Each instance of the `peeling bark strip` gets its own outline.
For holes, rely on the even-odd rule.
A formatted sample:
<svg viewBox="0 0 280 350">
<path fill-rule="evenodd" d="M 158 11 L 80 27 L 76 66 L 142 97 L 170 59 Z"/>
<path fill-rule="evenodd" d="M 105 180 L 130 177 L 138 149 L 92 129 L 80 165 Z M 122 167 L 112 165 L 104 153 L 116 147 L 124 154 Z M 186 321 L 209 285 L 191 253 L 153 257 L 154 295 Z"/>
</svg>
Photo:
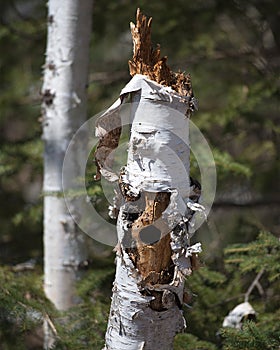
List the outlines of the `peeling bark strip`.
<svg viewBox="0 0 280 350">
<path fill-rule="evenodd" d="M 151 47 L 151 19 L 147 20 L 138 9 L 136 26 L 131 25 L 134 48 L 134 58 L 129 62 L 132 79 L 121 92 L 120 97 L 98 120 L 96 126 L 96 133 L 101 139 L 96 151 L 96 160 L 101 174 L 110 181 L 119 181 L 120 191 L 116 202 L 120 203 L 117 226 L 118 240 L 116 263 L 117 267 L 110 314 L 106 336 L 106 344 L 104 349 L 116 350 L 157 349 L 169 350 L 173 348 L 173 338 L 185 328 L 185 322 L 182 312 L 182 306 L 184 302 L 184 279 L 191 273 L 196 261 L 196 256 L 201 251 L 200 242 L 190 247 L 190 239 L 193 225 L 194 213 L 204 209 L 198 202 L 200 194 L 200 186 L 189 177 L 189 116 L 195 105 L 189 74 L 185 76 L 181 73 L 174 73 L 166 66 L 166 57 L 161 59 L 159 47 L 154 51 Z M 127 97 L 132 102 L 130 116 L 131 130 L 127 163 L 117 175 L 112 169 L 112 158 L 110 154 L 117 146 L 121 130 L 121 106 Z"/>
</svg>

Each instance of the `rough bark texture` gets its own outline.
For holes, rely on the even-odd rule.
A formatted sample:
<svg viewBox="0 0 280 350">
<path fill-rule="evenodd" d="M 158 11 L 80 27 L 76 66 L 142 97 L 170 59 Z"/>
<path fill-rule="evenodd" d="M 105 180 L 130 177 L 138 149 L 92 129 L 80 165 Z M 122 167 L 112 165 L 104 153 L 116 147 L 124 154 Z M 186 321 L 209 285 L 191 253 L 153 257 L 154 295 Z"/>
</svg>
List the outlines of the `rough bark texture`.
<svg viewBox="0 0 280 350">
<path fill-rule="evenodd" d="M 192 272 L 192 264 L 200 250 L 200 243 L 190 247 L 190 228 L 195 211 L 203 209 L 198 203 L 199 191 L 189 178 L 189 123 L 188 118 L 195 105 L 189 75 L 185 76 L 181 73 L 173 73 L 166 64 L 166 58 L 160 58 L 160 49 L 153 50 L 151 44 L 151 19 L 147 20 L 138 9 L 136 26 L 132 24 L 131 28 L 134 46 L 134 57 L 129 63 L 132 79 L 121 92 L 120 99 L 99 118 L 96 125 L 96 134 L 101 138 L 96 154 L 101 174 L 110 181 L 119 181 L 120 193 L 117 202 L 121 202 L 117 227 L 119 244 L 116 248 L 117 254 L 116 261 L 117 267 L 110 314 L 107 328 L 105 349 L 115 350 L 158 349 L 169 350 L 173 348 L 173 340 L 176 334 L 184 329 L 185 323 L 182 313 L 182 305 L 184 301 L 184 278 Z M 127 163 L 121 170 L 119 176 L 112 171 L 111 159 L 107 160 L 102 149 L 106 139 L 108 154 L 117 146 L 115 135 L 111 132 L 119 127 L 120 119 L 120 107 L 126 97 L 131 101 L 131 130 Z"/>
<path fill-rule="evenodd" d="M 76 145 L 76 153 L 68 170 L 69 177 L 64 177 L 64 184 L 62 184 L 62 169 L 65 152 L 73 134 L 86 119 L 86 91 L 88 75 L 89 51 L 89 45 L 91 28 L 92 0 L 77 1 L 73 0 L 48 0 L 48 33 L 44 79 L 42 90 L 43 102 L 42 106 L 43 118 L 43 139 L 45 144 L 44 163 L 44 253 L 45 293 L 58 309 L 63 310 L 73 305 L 75 296 L 74 287 L 79 268 L 79 264 L 86 259 L 85 238 L 83 233 L 79 232 L 77 225 L 68 211 L 63 196 L 63 189 L 72 189 L 72 179 L 83 175 L 79 154 L 85 150 L 85 146 L 82 142 Z M 76 220 L 78 220 L 78 209 Z"/>
</svg>

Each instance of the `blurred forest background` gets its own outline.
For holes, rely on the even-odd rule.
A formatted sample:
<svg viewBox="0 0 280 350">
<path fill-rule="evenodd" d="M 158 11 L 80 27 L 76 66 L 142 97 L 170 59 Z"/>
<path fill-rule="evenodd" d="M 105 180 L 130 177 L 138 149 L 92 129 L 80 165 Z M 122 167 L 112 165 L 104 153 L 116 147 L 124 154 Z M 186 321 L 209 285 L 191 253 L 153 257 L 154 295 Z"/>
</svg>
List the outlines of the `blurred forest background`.
<svg viewBox="0 0 280 350">
<path fill-rule="evenodd" d="M 280 110 L 279 106 L 280 40 L 280 6 L 278 0 L 229 0 L 163 1 L 96 0 L 94 4 L 90 63 L 88 118 L 111 105 L 129 79 L 127 60 L 132 57 L 132 44 L 129 23 L 135 19 L 136 7 L 140 7 L 145 14 L 153 17 L 153 42 L 161 44 L 163 55 L 167 55 L 169 64 L 173 71 L 181 70 L 191 73 L 194 92 L 199 101 L 199 110 L 191 119 L 200 129 L 208 141 L 215 158 L 218 175 L 216 198 L 208 220 L 194 236 L 194 241 L 201 241 L 203 246 L 202 267 L 187 280 L 192 297 L 185 311 L 188 326 L 186 334 L 176 336 L 175 349 L 280 349 L 280 321 L 280 215 Z M 107 321 L 114 270 L 114 255 L 111 248 L 89 239 L 91 252 L 88 268 L 78 286 L 80 305 L 63 314 L 59 313 L 44 298 L 42 288 L 43 255 L 42 242 L 42 164 L 43 146 L 41 138 L 41 102 L 42 68 L 45 58 L 47 15 L 46 1 L 34 0 L 1 0 L 0 7 L 0 173 L 1 177 L 0 186 L 0 349 L 42 349 L 42 318 L 50 318 L 58 334 L 57 349 L 101 349 Z M 244 295 L 258 273 L 264 269 L 258 286 L 250 295 L 250 302 L 258 314 L 255 322 L 247 321 L 241 331 L 234 329 L 221 329 L 224 318 L 233 307 L 244 301 Z M 191 164 L 193 176 L 199 178 L 197 165 L 194 159 Z M 91 178 L 89 186 L 96 186 Z"/>
</svg>

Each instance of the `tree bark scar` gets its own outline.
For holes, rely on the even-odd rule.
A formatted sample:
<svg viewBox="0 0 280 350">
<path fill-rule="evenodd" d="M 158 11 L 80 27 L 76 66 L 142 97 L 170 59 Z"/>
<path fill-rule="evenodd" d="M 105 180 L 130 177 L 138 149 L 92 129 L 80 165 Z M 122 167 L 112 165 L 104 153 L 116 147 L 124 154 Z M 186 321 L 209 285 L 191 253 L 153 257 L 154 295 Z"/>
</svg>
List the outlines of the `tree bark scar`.
<svg viewBox="0 0 280 350">
<path fill-rule="evenodd" d="M 137 246 L 129 252 L 130 257 L 142 277 L 142 285 L 145 289 L 143 293 L 145 295 L 151 295 L 155 298 L 150 302 L 150 307 L 155 310 L 160 311 L 164 309 L 162 300 L 163 292 L 159 291 L 148 290 L 146 287 L 150 285 L 165 284 L 172 282 L 174 266 L 171 257 L 172 253 L 170 245 L 170 233 L 163 234 L 157 226 L 161 227 L 161 216 L 163 212 L 168 206 L 170 198 L 170 193 L 166 192 L 153 193 L 149 192 L 144 193 L 146 205 L 145 209 L 141 216 L 132 223 L 132 236 Z"/>
<path fill-rule="evenodd" d="M 142 215 L 132 224 L 132 236 L 136 242 L 137 254 L 131 256 L 135 265 L 144 279 L 147 278 L 150 273 L 159 273 L 158 280 L 153 283 L 159 283 L 160 277 L 162 271 L 169 270 L 171 262 L 170 233 L 163 235 L 157 225 L 160 225 L 160 220 L 162 212 L 166 209 L 169 203 L 170 193 L 165 192 L 153 193 L 145 192 L 146 207 Z M 147 234 L 144 233 L 147 228 Z"/>
</svg>

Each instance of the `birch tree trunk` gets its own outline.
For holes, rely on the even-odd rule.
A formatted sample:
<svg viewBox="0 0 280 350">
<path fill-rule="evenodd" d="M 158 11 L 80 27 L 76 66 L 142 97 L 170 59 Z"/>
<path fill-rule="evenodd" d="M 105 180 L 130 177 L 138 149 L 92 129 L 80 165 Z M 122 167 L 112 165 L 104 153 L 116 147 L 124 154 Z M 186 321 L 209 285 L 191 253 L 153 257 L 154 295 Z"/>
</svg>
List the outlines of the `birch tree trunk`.
<svg viewBox="0 0 280 350">
<path fill-rule="evenodd" d="M 129 62 L 132 79 L 122 91 L 119 100 L 98 119 L 96 126 L 96 134 L 101 138 L 95 154 L 100 174 L 110 181 L 117 179 L 111 168 L 112 161 L 110 153 L 116 148 L 121 131 L 121 105 L 127 98 L 131 103 L 130 123 L 131 127 L 127 163 L 121 170 L 119 175 L 120 197 L 116 202 L 121 202 L 117 225 L 118 241 L 116 263 L 116 275 L 106 337 L 105 350 L 153 350 L 157 349 L 168 350 L 172 349 L 175 335 L 184 329 L 185 323 L 182 312 L 182 306 L 184 302 L 184 281 L 196 264 L 196 257 L 200 250 L 200 244 L 190 245 L 192 222 L 195 211 L 204 209 L 198 202 L 201 187 L 189 179 L 189 117 L 195 106 L 190 77 L 180 73 L 173 73 L 166 64 L 166 58 L 160 58 L 160 49 L 153 50 L 151 46 L 151 19 L 147 20 L 138 9 L 136 25 L 132 24 L 131 28 L 134 45 L 134 58 Z"/>
<path fill-rule="evenodd" d="M 86 259 L 87 254 L 84 233 L 80 232 L 77 225 L 66 207 L 62 191 L 72 186 L 72 179 L 83 175 L 79 156 L 86 148 L 86 138 L 76 145 L 71 165 L 67 171 L 69 178 L 65 177 L 62 185 L 62 169 L 65 152 L 73 134 L 86 119 L 86 94 L 88 79 L 89 49 L 93 0 L 48 0 L 48 31 L 46 57 L 46 62 L 44 68 L 44 81 L 42 89 L 43 101 L 42 107 L 43 113 L 43 139 L 45 144 L 44 161 L 44 267 L 45 278 L 44 285 L 46 296 L 53 302 L 57 309 L 64 310 L 73 305 L 75 296 L 75 282 L 79 272 L 79 264 Z M 77 209 L 77 216 L 75 220 L 79 221 Z"/>
</svg>

